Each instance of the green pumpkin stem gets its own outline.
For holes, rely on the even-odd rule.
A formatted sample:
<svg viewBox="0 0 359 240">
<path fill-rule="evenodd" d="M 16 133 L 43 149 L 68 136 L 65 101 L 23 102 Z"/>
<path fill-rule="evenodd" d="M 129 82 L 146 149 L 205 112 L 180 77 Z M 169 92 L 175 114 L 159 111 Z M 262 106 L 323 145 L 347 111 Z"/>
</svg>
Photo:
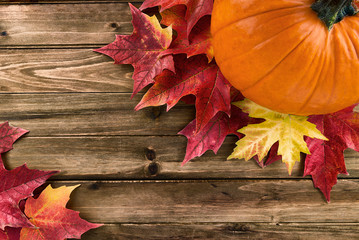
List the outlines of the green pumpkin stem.
<svg viewBox="0 0 359 240">
<path fill-rule="evenodd" d="M 358 11 L 358 10 L 353 2 L 353 0 L 317 0 L 312 4 L 311 8 L 318 13 L 318 17 L 322 20 L 329 30 L 331 30 L 334 24 L 339 22 L 344 19 L 343 18 L 347 16 L 351 16 L 355 15 Z"/>
</svg>

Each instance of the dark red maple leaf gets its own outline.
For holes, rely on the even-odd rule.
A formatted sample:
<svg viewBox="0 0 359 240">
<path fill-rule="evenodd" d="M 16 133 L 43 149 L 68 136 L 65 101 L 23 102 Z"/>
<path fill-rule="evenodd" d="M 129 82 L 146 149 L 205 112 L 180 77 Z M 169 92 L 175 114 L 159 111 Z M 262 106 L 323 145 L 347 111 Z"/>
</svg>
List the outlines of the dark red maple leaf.
<svg viewBox="0 0 359 240">
<path fill-rule="evenodd" d="M 116 40 L 112 43 L 95 51 L 109 56 L 114 59 L 116 64 L 131 64 L 134 68 L 134 75 L 133 73 L 134 85 L 133 96 L 148 85 L 154 82 L 154 77 L 161 73 L 164 69 L 168 69 L 174 72 L 174 64 L 172 55 L 167 55 L 165 56 L 161 53 L 170 46 L 172 39 L 172 31 L 171 27 L 163 29 L 155 16 L 151 17 L 143 13 L 130 4 L 130 6 L 133 18 L 132 22 L 134 29 L 133 34 L 129 36 L 117 35 Z"/>
<path fill-rule="evenodd" d="M 194 27 L 190 35 L 188 40 L 185 27 L 186 26 L 185 13 L 185 9 L 183 5 L 178 5 L 166 10 L 161 13 L 162 17 L 161 23 L 167 26 L 172 26 L 174 30 L 178 33 L 177 37 L 172 43 L 169 49 L 165 50 L 161 55 L 172 54 L 176 54 L 185 53 L 189 57 L 196 55 L 202 54 L 206 54 L 208 58 L 209 62 L 213 59 L 213 50 L 211 41 L 210 24 L 210 18 L 211 17 L 207 16 L 201 19 Z"/>
<path fill-rule="evenodd" d="M 188 36 L 193 28 L 196 24 L 203 16 L 210 15 L 212 14 L 213 5 L 213 1 L 211 0 L 146 0 L 139 9 L 142 10 L 153 7 L 160 6 L 160 12 L 166 11 L 165 10 L 177 5 L 185 5 L 187 8 L 185 19 L 187 22 L 187 36 Z"/>
<path fill-rule="evenodd" d="M 281 156 L 277 154 L 279 145 L 279 144 L 277 141 L 271 148 L 266 158 L 261 161 L 259 161 L 258 156 L 255 156 L 254 158 L 256 162 L 257 162 L 260 167 L 264 168 L 277 161 L 281 160 L 282 158 Z"/>
<path fill-rule="evenodd" d="M 242 137 L 242 135 L 236 131 L 251 122 L 251 120 L 246 113 L 242 112 L 239 108 L 235 107 L 231 107 L 231 118 L 226 114 L 222 112 L 217 113 L 204 127 L 202 130 L 197 133 L 196 130 L 196 119 L 194 120 L 181 131 L 178 133 L 187 137 L 188 141 L 186 150 L 186 154 L 184 159 L 182 165 L 186 164 L 187 162 L 196 157 L 203 155 L 206 151 L 211 150 L 216 154 L 219 149 L 222 145 L 227 135 L 232 134 Z M 237 101 L 243 99 L 243 96 L 236 90 L 231 92 L 231 99 Z"/>
<path fill-rule="evenodd" d="M 0 240 L 7 240 L 8 239 L 7 232 L 0 229 Z"/>
<path fill-rule="evenodd" d="M 20 238 L 20 232 L 21 228 L 12 228 L 6 227 L 4 231 L 0 229 L 0 240 L 19 240 Z"/>
<path fill-rule="evenodd" d="M 359 113 L 353 112 L 354 106 L 352 106 L 336 113 L 323 115 L 310 116 L 309 121 L 315 124 L 320 131 L 329 139 L 329 141 L 307 138 L 306 141 L 311 154 L 306 156 L 305 165 L 304 176 L 311 175 L 315 186 L 321 190 L 329 203 L 330 200 L 330 192 L 332 188 L 337 182 L 337 175 L 341 173 L 344 174 L 348 174 L 346 170 L 343 151 L 349 147 L 359 152 Z"/>
<path fill-rule="evenodd" d="M 169 71 L 165 71 L 155 79 L 155 83 L 144 96 L 135 109 L 138 110 L 148 106 L 157 106 L 167 104 L 167 110 L 171 109 L 182 97 L 192 94 L 196 96 L 196 131 L 198 132 L 220 111 L 230 114 L 230 85 L 221 73 L 218 67 L 214 62 L 208 63 L 207 58 L 201 54 L 188 59 L 185 61 L 182 56 L 176 56 L 175 60 L 176 64 L 176 74 Z"/>
</svg>

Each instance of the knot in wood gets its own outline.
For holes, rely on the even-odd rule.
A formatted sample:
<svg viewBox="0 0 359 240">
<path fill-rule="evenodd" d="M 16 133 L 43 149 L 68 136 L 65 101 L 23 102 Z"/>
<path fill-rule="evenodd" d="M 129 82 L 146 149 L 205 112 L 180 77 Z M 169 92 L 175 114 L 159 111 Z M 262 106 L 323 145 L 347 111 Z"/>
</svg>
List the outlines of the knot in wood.
<svg viewBox="0 0 359 240">
<path fill-rule="evenodd" d="M 146 174 L 147 175 L 153 177 L 151 176 L 155 176 L 158 175 L 160 170 L 160 166 L 159 163 L 155 162 L 151 162 L 146 168 L 145 170 Z"/>
<path fill-rule="evenodd" d="M 163 106 L 159 106 L 161 107 L 152 107 L 149 109 L 148 109 L 147 113 L 148 117 L 154 120 L 158 119 L 161 115 L 164 110 L 163 111 Z"/>
<path fill-rule="evenodd" d="M 156 153 L 153 149 L 149 148 L 146 148 L 145 152 L 145 156 L 147 160 L 152 161 L 156 159 Z"/>
<path fill-rule="evenodd" d="M 100 189 L 100 184 L 98 183 L 94 183 L 90 185 L 87 187 L 91 190 L 96 190 Z"/>
<path fill-rule="evenodd" d="M 235 232 L 245 232 L 250 231 L 250 227 L 246 225 L 242 224 L 236 224 L 228 226 L 228 228 L 226 228 L 230 231 Z"/>
<path fill-rule="evenodd" d="M 116 23 L 114 22 L 110 24 L 111 27 L 116 29 L 120 26 Z"/>
</svg>

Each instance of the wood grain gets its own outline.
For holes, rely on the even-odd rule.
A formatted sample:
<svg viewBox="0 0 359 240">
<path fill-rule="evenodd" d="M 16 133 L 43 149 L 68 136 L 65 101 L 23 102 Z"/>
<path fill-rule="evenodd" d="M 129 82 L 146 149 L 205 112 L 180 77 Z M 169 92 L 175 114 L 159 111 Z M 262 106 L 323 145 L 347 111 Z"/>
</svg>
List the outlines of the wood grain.
<svg viewBox="0 0 359 240">
<path fill-rule="evenodd" d="M 316 240 L 320 239 L 333 240 L 342 239 L 351 240 L 358 239 L 359 235 L 358 231 L 359 227 L 358 223 L 349 224 L 335 223 L 337 224 L 314 223 L 280 223 L 276 224 L 256 223 L 229 223 L 225 224 L 217 223 L 200 224 L 196 223 L 190 223 L 188 224 L 107 224 L 104 226 L 90 231 L 83 235 L 83 239 L 90 240 L 106 239 L 109 240 L 125 240 L 129 239 L 148 240 L 165 240 L 172 239 L 185 240 L 200 239 L 215 240 L 260 239 L 273 240 L 277 239 L 286 240 Z"/>
<path fill-rule="evenodd" d="M 75 191 L 69 204 L 70 208 L 80 211 L 82 217 L 93 222 L 112 223 L 205 223 L 216 222 L 220 223 L 237 222 L 288 223 L 304 222 L 347 223 L 358 223 L 359 209 L 359 180 L 340 180 L 331 193 L 331 204 L 326 203 L 321 193 L 313 187 L 312 180 L 271 180 L 191 181 L 184 181 L 174 180 L 170 181 L 69 181 L 55 182 L 54 186 L 81 184 L 80 188 Z"/>
<path fill-rule="evenodd" d="M 25 93 L 36 92 L 40 93 L 59 92 L 132 92 L 133 84 L 132 76 L 133 68 L 129 65 L 124 65 L 114 64 L 114 61 L 110 58 L 101 54 L 93 52 L 92 49 L 42 49 L 30 50 L 18 49 L 12 50 L 2 49 L 0 52 L 0 93 Z"/>
<path fill-rule="evenodd" d="M 309 178 L 301 178 L 304 163 L 296 164 L 292 176 L 288 177 L 285 165 L 279 161 L 263 170 L 252 161 L 246 162 L 242 160 L 225 161 L 234 146 L 237 137 L 232 136 L 227 139 L 217 155 L 209 152 L 180 168 L 185 153 L 186 137 L 175 135 L 194 118 L 194 107 L 180 104 L 168 113 L 161 107 L 148 108 L 137 112 L 133 110 L 143 93 L 131 100 L 132 82 L 132 67 L 116 65 L 108 57 L 92 52 L 92 49 L 106 45 L 115 39 L 115 34 L 132 34 L 131 16 L 126 0 L 44 0 L 0 1 L 0 121 L 8 120 L 15 125 L 32 131 L 17 142 L 14 149 L 3 156 L 6 166 L 11 169 L 26 162 L 30 168 L 62 171 L 48 182 L 55 186 L 83 184 L 73 193 L 68 207 L 78 210 L 83 218 L 93 222 L 105 223 L 104 227 L 90 231 L 81 238 L 90 240 L 105 239 L 216 239 L 358 239 L 359 217 L 359 167 L 358 162 L 359 154 L 351 150 L 344 152 L 349 176 L 341 176 L 338 183 L 333 189 L 329 205 Z M 142 3 L 136 0 L 136 7 Z"/>
<path fill-rule="evenodd" d="M 131 94 L 109 93 L 84 93 L 80 94 L 62 93 L 57 94 L 0 94 L 0 121 L 4 121 L 9 120 L 13 125 L 31 130 L 29 136 L 54 136 L 99 135 L 175 135 L 191 121 L 194 119 L 194 107 L 183 104 L 180 104 L 167 113 L 164 107 L 152 107 L 135 112 L 133 109 L 140 99 L 140 95 L 132 100 L 130 98 Z"/>
<path fill-rule="evenodd" d="M 22 46 L 33 47 L 40 46 L 43 48 L 48 48 L 55 45 L 105 45 L 115 40 L 115 34 L 131 34 L 132 30 L 131 19 L 131 15 L 128 4 L 124 2 L 117 3 L 95 4 L 49 4 L 17 5 L 0 5 L 0 31 L 3 33 L 0 37 L 0 47 L 7 47 Z"/>
<path fill-rule="evenodd" d="M 235 160 L 225 161 L 232 151 L 238 138 L 232 136 L 227 139 L 217 155 L 212 152 L 208 152 L 203 156 L 193 160 L 181 168 L 181 162 L 184 158 L 186 145 L 186 138 L 182 136 L 107 136 L 103 137 L 25 137 L 17 142 L 14 149 L 3 156 L 6 166 L 12 169 L 26 162 L 30 168 L 46 170 L 57 169 L 62 171 L 51 179 L 175 179 L 270 179 L 303 178 L 303 162 L 294 166 L 292 176 L 288 176 L 286 165 L 280 161 L 273 164 L 264 169 L 260 168 L 254 161 Z M 345 156 L 346 165 L 350 175 L 339 175 L 339 178 L 359 178 L 359 153 L 352 150 L 347 150 Z"/>
</svg>

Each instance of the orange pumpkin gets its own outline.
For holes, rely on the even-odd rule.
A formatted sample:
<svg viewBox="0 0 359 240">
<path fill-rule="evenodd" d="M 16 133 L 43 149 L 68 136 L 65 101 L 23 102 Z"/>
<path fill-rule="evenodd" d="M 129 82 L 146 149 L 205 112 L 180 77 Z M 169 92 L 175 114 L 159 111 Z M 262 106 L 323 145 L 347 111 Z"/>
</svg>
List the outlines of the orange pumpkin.
<svg viewBox="0 0 359 240">
<path fill-rule="evenodd" d="M 234 87 L 241 91 L 245 97 L 265 107 L 279 112 L 300 115 L 324 114 L 334 112 L 359 102 L 359 14 L 355 15 L 356 9 L 354 3 L 350 0 L 319 0 L 313 6 L 314 0 L 215 0 L 211 28 L 215 57 L 216 61 L 224 75 Z M 351 14 L 344 11 L 350 8 Z M 337 21 L 334 25 L 333 19 Z"/>
</svg>

